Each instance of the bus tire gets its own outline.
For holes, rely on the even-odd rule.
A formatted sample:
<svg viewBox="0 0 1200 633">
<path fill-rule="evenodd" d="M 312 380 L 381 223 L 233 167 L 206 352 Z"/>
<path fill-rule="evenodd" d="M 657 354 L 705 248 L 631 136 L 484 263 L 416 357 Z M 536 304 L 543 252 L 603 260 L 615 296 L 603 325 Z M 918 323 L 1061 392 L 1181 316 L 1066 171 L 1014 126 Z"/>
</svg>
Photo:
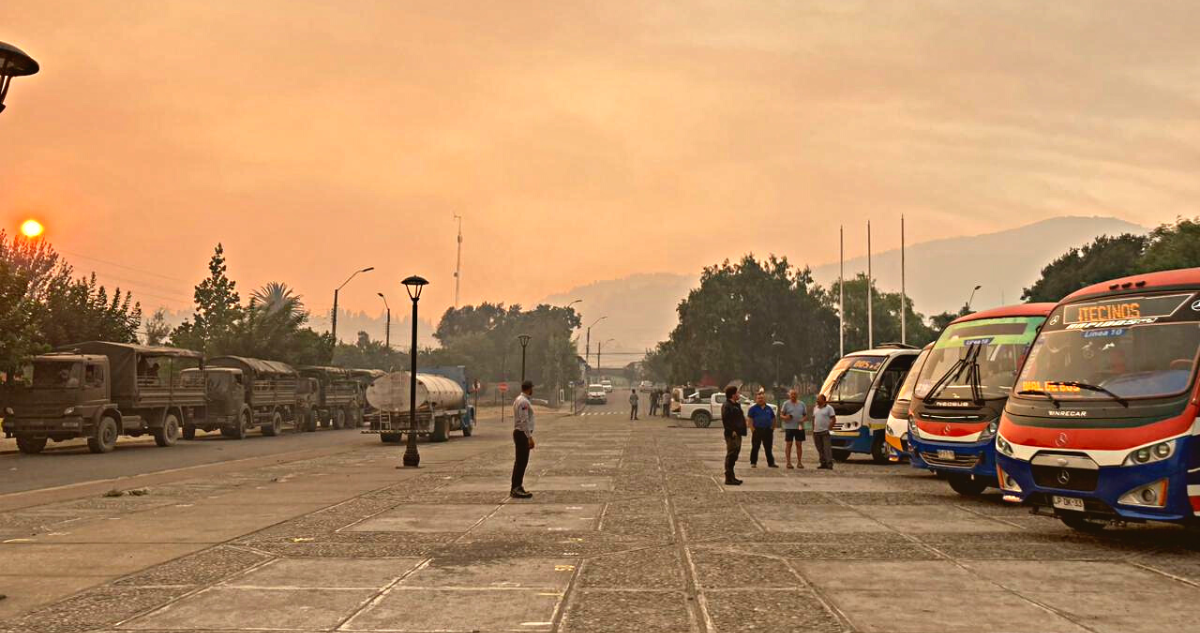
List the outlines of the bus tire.
<svg viewBox="0 0 1200 633">
<path fill-rule="evenodd" d="M 988 486 L 987 482 L 981 479 L 968 475 L 955 473 L 947 475 L 947 480 L 951 488 L 960 495 L 969 496 L 979 496 Z"/>
<path fill-rule="evenodd" d="M 1108 522 L 1092 519 L 1081 513 L 1079 514 L 1059 514 L 1058 517 L 1065 525 L 1077 531 L 1088 533 L 1097 533 L 1105 529 Z"/>
<path fill-rule="evenodd" d="M 696 428 L 708 428 L 712 421 L 712 415 L 706 411 L 698 411 L 691 417 Z"/>
<path fill-rule="evenodd" d="M 831 452 L 833 458 L 838 462 L 845 462 L 849 460 L 851 453 L 849 450 L 843 449 L 832 449 Z"/>
<path fill-rule="evenodd" d="M 35 437 L 18 435 L 16 441 L 19 452 L 25 454 L 38 454 L 42 452 L 47 444 L 49 438 L 43 437 L 39 438 Z"/>
<path fill-rule="evenodd" d="M 885 438 L 884 431 L 880 431 L 875 434 L 871 449 L 871 456 L 874 463 L 879 464 L 890 464 L 890 450 Z"/>
<path fill-rule="evenodd" d="M 180 431 L 180 427 L 178 419 L 174 413 L 168 412 L 164 417 L 163 424 L 152 431 L 156 444 L 160 447 L 169 447 L 176 443 Z"/>
<path fill-rule="evenodd" d="M 449 421 L 447 417 L 442 417 L 434 421 L 433 430 L 431 441 L 436 442 L 446 442 L 449 438 Z"/>
<path fill-rule="evenodd" d="M 106 415 L 101 418 L 96 427 L 92 435 L 87 441 L 89 449 L 92 453 L 107 453 L 114 450 L 119 432 L 119 428 L 115 419 Z"/>
</svg>

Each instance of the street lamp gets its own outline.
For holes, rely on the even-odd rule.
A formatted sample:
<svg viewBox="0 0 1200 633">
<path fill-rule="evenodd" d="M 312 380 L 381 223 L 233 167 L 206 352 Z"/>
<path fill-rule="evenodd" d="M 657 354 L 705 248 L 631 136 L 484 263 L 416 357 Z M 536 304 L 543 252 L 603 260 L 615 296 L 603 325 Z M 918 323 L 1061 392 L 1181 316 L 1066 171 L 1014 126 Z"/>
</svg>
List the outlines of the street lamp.
<svg viewBox="0 0 1200 633">
<path fill-rule="evenodd" d="M 599 318 L 595 320 L 592 324 L 588 326 L 587 330 L 585 348 L 585 365 L 589 362 L 590 358 L 590 332 L 592 328 L 599 322 L 608 318 L 607 315 Z"/>
<path fill-rule="evenodd" d="M 531 338 L 529 335 L 521 334 L 518 337 L 522 350 L 521 379 L 523 388 L 526 378 L 526 349 Z"/>
<path fill-rule="evenodd" d="M 417 387 L 417 334 L 418 304 L 423 287 L 428 284 L 427 280 L 419 276 L 414 275 L 402 280 L 412 302 L 412 338 L 410 351 L 411 361 L 410 392 L 410 425 L 407 444 L 402 463 L 404 467 L 418 467 L 420 459 L 416 441 L 417 421 L 417 405 L 416 401 Z"/>
<path fill-rule="evenodd" d="M 601 354 L 602 346 L 607 343 L 615 341 L 615 338 L 610 338 L 606 340 L 598 343 L 597 358 L 597 371 L 599 372 L 601 368 Z"/>
<path fill-rule="evenodd" d="M 775 392 L 777 403 L 777 407 L 780 406 L 780 395 L 779 391 L 780 383 L 780 359 L 785 343 L 779 340 L 774 340 L 772 343 L 772 347 L 775 353 Z"/>
<path fill-rule="evenodd" d="M 390 309 L 385 295 L 380 291 L 378 295 L 384 302 L 386 311 L 385 332 L 385 345 L 389 351 L 391 350 L 390 341 Z"/>
<path fill-rule="evenodd" d="M 973 289 L 966 305 L 966 310 L 969 314 L 970 310 L 970 307 L 973 301 L 973 296 L 974 298 L 976 292 L 983 286 L 977 284 Z"/>
<path fill-rule="evenodd" d="M 356 271 L 339 286 L 335 289 L 334 296 L 332 318 L 331 325 L 332 335 L 334 342 L 335 350 L 338 342 L 337 335 L 338 301 L 340 290 L 352 280 L 358 274 L 372 271 L 375 267 L 368 267 Z"/>
<path fill-rule="evenodd" d="M 3 102 L 8 91 L 13 77 L 34 75 L 40 68 L 37 62 L 28 55 L 16 47 L 0 41 L 0 113 L 5 107 Z"/>
</svg>

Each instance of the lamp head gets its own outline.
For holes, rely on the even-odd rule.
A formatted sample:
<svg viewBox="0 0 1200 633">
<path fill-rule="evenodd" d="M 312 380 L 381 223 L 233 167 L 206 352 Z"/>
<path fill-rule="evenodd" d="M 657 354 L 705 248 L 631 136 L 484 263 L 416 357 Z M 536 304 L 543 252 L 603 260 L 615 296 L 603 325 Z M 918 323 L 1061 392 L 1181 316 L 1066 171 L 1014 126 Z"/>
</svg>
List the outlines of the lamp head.
<svg viewBox="0 0 1200 633">
<path fill-rule="evenodd" d="M 521 346 L 526 348 L 532 336 L 523 334 L 518 336 Z"/>
<path fill-rule="evenodd" d="M 374 267 L 368 267 L 363 269 L 362 269 L 358 272 L 363 273 L 370 272 L 374 270 Z"/>
<path fill-rule="evenodd" d="M 405 287 L 410 297 L 413 301 L 419 300 L 423 287 L 429 283 L 426 279 L 416 275 L 413 275 L 403 280 L 402 283 Z"/>
</svg>

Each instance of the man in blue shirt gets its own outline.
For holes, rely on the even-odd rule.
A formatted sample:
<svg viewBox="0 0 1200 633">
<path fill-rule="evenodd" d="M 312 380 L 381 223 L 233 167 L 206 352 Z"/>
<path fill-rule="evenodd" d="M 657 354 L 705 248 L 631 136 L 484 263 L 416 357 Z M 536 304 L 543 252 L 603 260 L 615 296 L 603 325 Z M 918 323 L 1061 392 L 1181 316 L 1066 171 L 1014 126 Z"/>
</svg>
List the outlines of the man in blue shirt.
<svg viewBox="0 0 1200 633">
<path fill-rule="evenodd" d="M 756 468 L 760 446 L 764 449 L 768 468 L 777 468 L 772 452 L 773 438 L 773 429 L 775 421 L 775 413 L 766 403 L 766 393 L 760 390 L 755 397 L 755 404 L 750 407 L 747 414 L 752 422 L 752 445 L 750 457 L 751 468 Z"/>
</svg>

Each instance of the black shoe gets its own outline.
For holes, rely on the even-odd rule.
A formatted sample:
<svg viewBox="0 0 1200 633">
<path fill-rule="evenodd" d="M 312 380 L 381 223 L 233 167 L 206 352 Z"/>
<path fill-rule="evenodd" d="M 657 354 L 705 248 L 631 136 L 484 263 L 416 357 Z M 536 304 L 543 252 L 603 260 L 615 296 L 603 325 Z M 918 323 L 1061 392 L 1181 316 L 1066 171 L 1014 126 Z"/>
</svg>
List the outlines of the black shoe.
<svg viewBox="0 0 1200 633">
<path fill-rule="evenodd" d="M 725 481 L 725 485 L 729 486 L 733 486 L 742 485 L 743 481 L 735 478 L 732 479 L 728 478 Z"/>
<path fill-rule="evenodd" d="M 818 469 L 832 470 L 834 468 L 830 465 L 821 465 L 823 466 L 818 466 L 817 470 Z"/>
<path fill-rule="evenodd" d="M 525 499 L 531 498 L 534 495 L 521 489 L 514 489 L 510 491 L 510 497 L 514 498 Z"/>
<path fill-rule="evenodd" d="M 768 463 L 768 468 L 778 468 L 778 465 L 773 463 L 769 464 Z"/>
</svg>

